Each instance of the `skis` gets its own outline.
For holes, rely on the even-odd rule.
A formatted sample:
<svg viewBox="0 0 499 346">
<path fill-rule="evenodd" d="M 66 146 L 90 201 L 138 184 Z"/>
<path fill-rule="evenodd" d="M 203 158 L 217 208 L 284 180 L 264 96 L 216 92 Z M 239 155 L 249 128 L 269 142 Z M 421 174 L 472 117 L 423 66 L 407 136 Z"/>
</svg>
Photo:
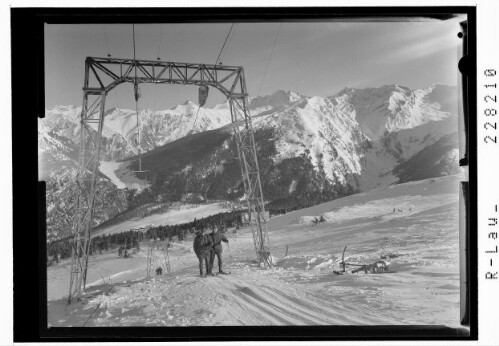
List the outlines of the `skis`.
<svg viewBox="0 0 499 346">
<path fill-rule="evenodd" d="M 215 275 L 213 276 L 224 275 L 228 275 L 232 273 L 230 272 L 221 272 L 223 273 L 218 272 L 213 274 Z"/>
<path fill-rule="evenodd" d="M 334 270 L 333 269 L 333 273 L 337 275 L 341 275 L 350 274 L 354 272 L 347 273 L 349 272 L 344 271 L 346 272 L 342 272 Z M 397 273 L 397 271 L 384 271 L 376 273 L 377 274 L 384 274 Z"/>
<path fill-rule="evenodd" d="M 212 273 L 211 275 L 209 274 L 205 274 L 202 276 L 199 277 L 202 278 L 206 278 L 212 276 L 214 277 L 220 275 L 228 275 L 232 273 L 230 272 L 221 272 L 223 273 L 218 272 L 216 273 Z"/>
</svg>

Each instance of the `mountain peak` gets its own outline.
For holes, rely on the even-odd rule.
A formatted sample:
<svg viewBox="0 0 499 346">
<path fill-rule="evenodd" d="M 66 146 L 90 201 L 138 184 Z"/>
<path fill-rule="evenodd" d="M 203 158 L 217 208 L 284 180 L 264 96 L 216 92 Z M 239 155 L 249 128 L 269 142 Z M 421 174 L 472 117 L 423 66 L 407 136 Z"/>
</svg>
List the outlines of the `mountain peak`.
<svg viewBox="0 0 499 346">
<path fill-rule="evenodd" d="M 457 114 L 457 91 L 455 87 L 447 87 L 437 84 L 429 84 L 423 89 L 413 90 L 407 87 L 396 84 L 388 84 L 376 88 L 370 87 L 358 89 L 350 88 L 345 88 L 335 95 L 328 98 L 335 104 L 341 104 L 352 108 L 355 112 L 355 117 L 363 132 L 371 139 L 379 139 L 386 131 L 393 132 L 422 125 L 430 121 L 441 120 L 450 114 Z"/>
<path fill-rule="evenodd" d="M 250 100 L 250 108 L 254 108 L 269 107 L 273 109 L 292 105 L 293 104 L 304 99 L 306 97 L 302 95 L 290 90 L 287 91 L 283 90 L 278 90 L 270 95 L 262 96 L 258 96 Z"/>
<path fill-rule="evenodd" d="M 368 95 L 372 95 L 376 97 L 384 97 L 389 98 L 393 92 L 397 91 L 400 92 L 410 92 L 411 90 L 410 88 L 396 84 L 390 84 L 377 87 L 372 87 L 358 88 L 346 87 L 341 90 L 336 94 L 328 98 L 332 99 L 346 95 L 360 95 L 364 98 L 368 97 Z"/>
<path fill-rule="evenodd" d="M 186 101 L 182 103 L 171 108 L 171 110 L 181 110 L 179 111 L 191 110 L 199 107 L 198 106 L 196 103 L 195 103 L 189 100 L 186 100 Z"/>
</svg>

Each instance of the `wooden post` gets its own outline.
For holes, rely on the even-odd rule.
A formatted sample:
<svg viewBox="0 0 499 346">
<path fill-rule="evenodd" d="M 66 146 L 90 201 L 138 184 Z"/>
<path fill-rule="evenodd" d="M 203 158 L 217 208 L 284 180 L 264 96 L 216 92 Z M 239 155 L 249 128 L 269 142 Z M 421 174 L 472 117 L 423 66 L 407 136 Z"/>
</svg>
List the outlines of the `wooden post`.
<svg viewBox="0 0 499 346">
<path fill-rule="evenodd" d="M 165 249 L 164 247 L 164 255 L 166 255 L 165 261 L 165 265 L 167 269 L 167 272 L 170 273 L 171 273 L 169 257 L 168 248 L 168 244 Z"/>
<path fill-rule="evenodd" d="M 343 272 L 345 272 L 345 265 L 344 256 L 347 246 L 345 246 L 343 251 L 342 258 L 342 268 L 343 266 L 342 271 Z"/>
</svg>

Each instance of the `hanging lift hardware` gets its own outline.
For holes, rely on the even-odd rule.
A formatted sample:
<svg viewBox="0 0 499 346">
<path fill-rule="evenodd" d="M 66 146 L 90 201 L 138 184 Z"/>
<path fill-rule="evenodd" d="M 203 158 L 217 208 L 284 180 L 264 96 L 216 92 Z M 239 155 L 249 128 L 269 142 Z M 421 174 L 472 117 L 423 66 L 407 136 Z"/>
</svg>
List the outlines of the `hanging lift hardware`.
<svg viewBox="0 0 499 346">
<path fill-rule="evenodd" d="M 134 173 L 146 173 L 150 171 L 148 170 L 143 170 L 142 167 L 142 152 L 140 142 L 140 120 L 139 122 L 140 115 L 138 105 L 138 101 L 141 96 L 140 89 L 139 87 L 137 78 L 135 78 L 134 83 L 134 97 L 136 104 L 137 127 L 137 132 L 136 136 L 137 136 L 138 158 L 138 162 L 139 166 L 138 170 L 131 171 Z"/>
<path fill-rule="evenodd" d="M 137 82 L 137 79 L 135 79 L 134 84 L 134 94 L 135 102 L 138 102 L 139 98 L 141 97 L 140 90 L 139 86 Z"/>
<path fill-rule="evenodd" d="M 204 85 L 199 86 L 198 95 L 198 99 L 199 107 L 202 107 L 206 103 L 208 96 L 209 89 L 207 85 L 204 84 Z"/>
<path fill-rule="evenodd" d="M 145 173 L 149 170 L 142 170 L 142 154 L 141 150 L 140 123 L 139 119 L 140 115 L 139 111 L 138 102 L 139 98 L 141 97 L 137 74 L 138 63 L 136 59 L 135 51 L 135 35 L 134 24 L 133 26 L 133 46 L 134 58 L 133 62 L 134 70 L 134 93 L 135 105 L 137 121 L 137 138 L 138 158 L 138 162 L 139 166 L 138 170 L 132 172 L 135 173 Z"/>
</svg>

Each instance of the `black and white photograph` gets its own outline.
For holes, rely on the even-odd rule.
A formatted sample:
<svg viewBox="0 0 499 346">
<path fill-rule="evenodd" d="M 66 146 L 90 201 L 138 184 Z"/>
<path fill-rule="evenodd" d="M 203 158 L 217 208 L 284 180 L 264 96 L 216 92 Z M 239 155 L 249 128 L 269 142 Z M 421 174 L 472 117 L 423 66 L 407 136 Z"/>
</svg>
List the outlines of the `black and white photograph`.
<svg viewBox="0 0 499 346">
<path fill-rule="evenodd" d="M 89 24 L 45 24 L 45 117 L 38 120 L 39 179 L 46 182 L 47 302 L 47 327 L 358 325 L 437 325 L 461 327 L 460 292 L 459 211 L 460 183 L 466 176 L 459 164 L 459 61 L 462 51 L 462 24 L 467 16 L 455 14 L 443 20 L 427 18 L 394 21 Z"/>
<path fill-rule="evenodd" d="M 460 182 L 468 178 L 458 162 L 463 149 L 459 119 L 462 92 L 458 65 L 463 49 L 463 24 L 468 20 L 465 14 L 450 14 L 443 18 L 426 17 L 379 20 L 171 23 L 44 24 L 45 115 L 38 119 L 38 176 L 46 185 L 47 327 L 112 327 L 382 325 L 428 325 L 462 328 L 462 274 L 460 262 Z"/>
</svg>

